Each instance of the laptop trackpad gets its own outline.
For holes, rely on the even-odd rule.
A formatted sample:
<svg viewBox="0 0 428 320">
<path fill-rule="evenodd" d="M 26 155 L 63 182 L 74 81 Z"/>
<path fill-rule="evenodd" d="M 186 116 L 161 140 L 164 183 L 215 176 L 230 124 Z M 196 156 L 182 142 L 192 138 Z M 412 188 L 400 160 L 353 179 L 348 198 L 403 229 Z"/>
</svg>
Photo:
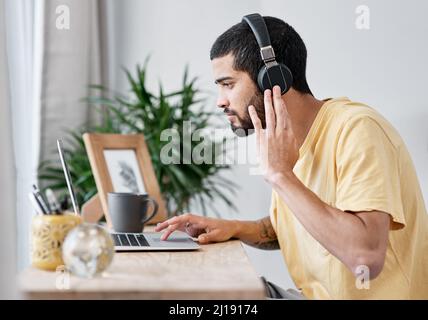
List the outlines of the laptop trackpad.
<svg viewBox="0 0 428 320">
<path fill-rule="evenodd" d="M 175 231 L 169 236 L 167 240 L 160 240 L 162 233 L 148 232 L 144 232 L 145 237 L 150 246 L 155 247 L 163 247 L 167 248 L 176 247 L 181 247 L 179 248 L 185 247 L 194 248 L 199 246 L 185 233 L 180 231 Z"/>
</svg>

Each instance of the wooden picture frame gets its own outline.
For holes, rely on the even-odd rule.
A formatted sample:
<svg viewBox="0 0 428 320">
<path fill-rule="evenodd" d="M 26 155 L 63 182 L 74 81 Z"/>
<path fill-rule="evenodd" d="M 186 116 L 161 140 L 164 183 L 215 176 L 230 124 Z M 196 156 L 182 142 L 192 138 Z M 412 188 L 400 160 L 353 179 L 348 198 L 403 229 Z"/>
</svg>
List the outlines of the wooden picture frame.
<svg viewBox="0 0 428 320">
<path fill-rule="evenodd" d="M 167 212 L 155 174 L 151 160 L 143 134 L 132 134 L 128 135 L 118 134 L 108 134 L 84 133 L 83 138 L 95 180 L 98 191 L 99 198 L 106 220 L 108 227 L 112 229 L 112 224 L 109 213 L 107 199 L 108 192 L 134 192 L 138 189 L 139 193 L 143 187 L 145 193 L 156 200 L 159 205 L 158 213 L 147 223 L 152 224 L 165 220 L 167 217 Z M 126 186 L 118 185 L 117 175 L 111 176 L 112 163 L 121 157 L 126 157 L 129 162 L 125 162 L 126 167 L 130 169 L 132 177 L 131 181 L 131 185 L 127 182 Z M 116 189 L 120 188 L 130 188 L 129 191 Z M 124 161 L 117 161 L 123 165 Z M 123 177 L 123 170 L 120 176 Z M 135 154 L 135 161 L 133 154 Z"/>
</svg>

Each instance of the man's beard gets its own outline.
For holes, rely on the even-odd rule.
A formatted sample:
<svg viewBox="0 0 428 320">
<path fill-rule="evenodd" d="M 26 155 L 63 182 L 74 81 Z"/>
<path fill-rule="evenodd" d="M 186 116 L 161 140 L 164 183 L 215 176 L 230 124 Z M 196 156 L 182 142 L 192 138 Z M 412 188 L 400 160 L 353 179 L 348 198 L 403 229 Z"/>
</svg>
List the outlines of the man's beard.
<svg viewBox="0 0 428 320">
<path fill-rule="evenodd" d="M 244 137 L 254 133 L 254 126 L 248 111 L 248 109 L 245 110 L 244 117 L 241 117 L 233 111 L 227 108 L 223 111 L 229 115 L 233 115 L 237 117 L 240 123 L 240 126 L 236 126 L 231 123 L 231 129 L 236 135 L 240 137 Z M 260 120 L 263 128 L 265 128 L 265 118 L 264 101 L 263 94 L 257 91 L 253 96 L 249 98 L 248 102 L 244 105 L 248 108 L 251 105 L 253 105 Z"/>
</svg>

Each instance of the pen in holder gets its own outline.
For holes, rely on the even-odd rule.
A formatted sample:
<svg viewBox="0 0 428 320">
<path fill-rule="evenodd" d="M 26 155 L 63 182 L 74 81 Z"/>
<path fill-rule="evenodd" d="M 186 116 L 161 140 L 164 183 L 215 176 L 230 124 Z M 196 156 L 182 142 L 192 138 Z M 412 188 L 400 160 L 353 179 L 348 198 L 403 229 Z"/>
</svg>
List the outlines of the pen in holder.
<svg viewBox="0 0 428 320">
<path fill-rule="evenodd" d="M 59 266 L 64 264 L 62 257 L 62 244 L 68 232 L 82 222 L 82 217 L 73 213 L 64 212 L 62 215 L 40 215 L 34 216 L 32 220 L 31 237 L 31 263 L 33 267 L 48 270 L 54 270 Z"/>
</svg>

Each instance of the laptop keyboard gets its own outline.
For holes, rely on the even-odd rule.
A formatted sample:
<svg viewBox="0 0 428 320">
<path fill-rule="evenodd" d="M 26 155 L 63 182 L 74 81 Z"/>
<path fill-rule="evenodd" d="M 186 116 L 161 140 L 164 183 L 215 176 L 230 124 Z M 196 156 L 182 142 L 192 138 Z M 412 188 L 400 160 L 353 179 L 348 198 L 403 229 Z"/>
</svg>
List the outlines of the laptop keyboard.
<svg viewBox="0 0 428 320">
<path fill-rule="evenodd" d="M 125 233 L 120 234 L 112 233 L 113 241 L 114 239 L 115 246 L 124 246 L 143 247 L 147 247 L 150 245 L 142 234 L 123 234 Z"/>
</svg>

